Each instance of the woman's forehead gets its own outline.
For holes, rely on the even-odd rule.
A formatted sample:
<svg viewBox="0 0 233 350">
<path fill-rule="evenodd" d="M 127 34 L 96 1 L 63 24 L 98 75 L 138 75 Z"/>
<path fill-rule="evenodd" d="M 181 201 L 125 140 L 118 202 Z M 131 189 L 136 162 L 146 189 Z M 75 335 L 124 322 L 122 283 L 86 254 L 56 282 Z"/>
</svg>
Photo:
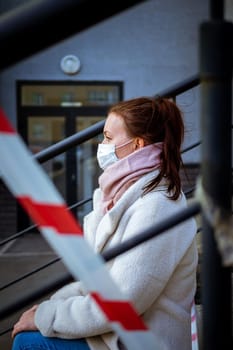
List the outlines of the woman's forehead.
<svg viewBox="0 0 233 350">
<path fill-rule="evenodd" d="M 126 130 L 123 118 L 119 115 L 115 113 L 110 113 L 107 118 L 105 124 L 104 129 L 104 133 L 109 132 L 111 133 L 126 132 Z"/>
</svg>

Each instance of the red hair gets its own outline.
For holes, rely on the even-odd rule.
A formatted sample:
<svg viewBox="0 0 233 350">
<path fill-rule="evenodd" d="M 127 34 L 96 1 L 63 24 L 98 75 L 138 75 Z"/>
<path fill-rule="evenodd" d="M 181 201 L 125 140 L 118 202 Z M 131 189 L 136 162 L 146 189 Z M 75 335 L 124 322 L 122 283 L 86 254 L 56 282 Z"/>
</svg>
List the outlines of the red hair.
<svg viewBox="0 0 233 350">
<path fill-rule="evenodd" d="M 181 182 L 179 174 L 180 167 L 182 163 L 181 152 L 181 147 L 184 136 L 184 126 L 182 114 L 176 103 L 166 98 L 156 97 L 157 98 L 140 97 L 126 101 L 122 101 L 110 108 L 109 113 L 115 113 L 123 118 L 127 132 L 130 137 L 139 137 L 143 138 L 146 144 L 151 144 L 159 142 L 163 142 L 163 149 L 161 155 L 161 164 L 159 173 L 156 178 L 146 185 L 144 189 L 144 193 L 150 192 L 159 184 L 163 177 L 165 177 L 168 183 L 169 198 L 173 200 L 177 200 L 181 192 Z"/>
</svg>

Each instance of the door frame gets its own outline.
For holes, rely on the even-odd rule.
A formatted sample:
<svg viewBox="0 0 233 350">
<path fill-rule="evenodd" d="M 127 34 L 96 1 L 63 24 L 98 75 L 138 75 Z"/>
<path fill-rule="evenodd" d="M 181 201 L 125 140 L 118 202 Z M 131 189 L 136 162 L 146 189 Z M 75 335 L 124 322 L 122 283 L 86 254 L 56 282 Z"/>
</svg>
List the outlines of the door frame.
<svg viewBox="0 0 233 350">
<path fill-rule="evenodd" d="M 17 130 L 27 145 L 28 143 L 28 133 L 27 118 L 37 116 L 43 117 L 54 116 L 58 117 L 61 116 L 65 118 L 65 137 L 71 136 L 75 131 L 76 133 L 75 126 L 76 119 L 79 115 L 83 117 L 87 116 L 102 116 L 106 115 L 110 105 L 84 106 L 77 107 L 73 106 L 67 107 L 59 106 L 21 106 L 21 95 L 22 87 L 26 85 L 50 85 L 51 87 L 54 85 L 65 85 L 69 84 L 74 85 L 101 85 L 105 84 L 110 86 L 113 85 L 117 85 L 119 89 L 119 100 L 122 100 L 123 96 L 123 82 L 100 82 L 102 81 L 96 82 L 91 81 L 85 82 L 50 81 L 17 81 Z M 68 176 L 66 176 L 66 198 L 68 206 L 77 202 L 76 175 L 72 182 L 70 174 L 76 174 L 76 163 L 75 150 L 74 148 L 69 151 L 67 151 L 65 160 L 66 164 L 66 169 Z M 17 231 L 25 230 L 30 224 L 30 219 L 27 214 L 21 206 L 22 205 L 17 204 Z"/>
</svg>

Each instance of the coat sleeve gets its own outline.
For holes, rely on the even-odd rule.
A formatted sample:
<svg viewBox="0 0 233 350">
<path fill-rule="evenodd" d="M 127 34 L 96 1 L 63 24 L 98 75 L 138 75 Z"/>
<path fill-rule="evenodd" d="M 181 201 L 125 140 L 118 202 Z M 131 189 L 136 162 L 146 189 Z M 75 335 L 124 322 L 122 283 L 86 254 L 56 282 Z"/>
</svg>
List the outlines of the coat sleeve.
<svg viewBox="0 0 233 350">
<path fill-rule="evenodd" d="M 40 304 L 35 314 L 35 324 L 43 335 L 49 337 L 54 337 L 70 339 L 87 337 L 105 333 L 110 331 L 111 327 L 100 310 L 93 300 L 91 296 L 87 294 L 84 296 L 76 296 L 65 299 L 51 299 Z"/>
<path fill-rule="evenodd" d="M 50 300 L 63 299 L 67 299 L 67 298 L 79 295 L 84 295 L 86 294 L 86 290 L 82 282 L 80 281 L 76 281 L 78 282 L 73 282 L 61 288 L 51 296 Z"/>
</svg>

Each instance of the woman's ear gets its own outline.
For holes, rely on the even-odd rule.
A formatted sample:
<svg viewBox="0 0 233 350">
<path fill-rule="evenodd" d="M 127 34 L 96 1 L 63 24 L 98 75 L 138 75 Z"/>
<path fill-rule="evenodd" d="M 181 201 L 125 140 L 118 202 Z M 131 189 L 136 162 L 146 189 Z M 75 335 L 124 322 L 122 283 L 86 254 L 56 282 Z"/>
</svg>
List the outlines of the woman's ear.
<svg viewBox="0 0 233 350">
<path fill-rule="evenodd" d="M 135 140 L 135 149 L 139 149 L 144 147 L 146 145 L 144 139 L 139 137 L 138 136 Z"/>
</svg>

